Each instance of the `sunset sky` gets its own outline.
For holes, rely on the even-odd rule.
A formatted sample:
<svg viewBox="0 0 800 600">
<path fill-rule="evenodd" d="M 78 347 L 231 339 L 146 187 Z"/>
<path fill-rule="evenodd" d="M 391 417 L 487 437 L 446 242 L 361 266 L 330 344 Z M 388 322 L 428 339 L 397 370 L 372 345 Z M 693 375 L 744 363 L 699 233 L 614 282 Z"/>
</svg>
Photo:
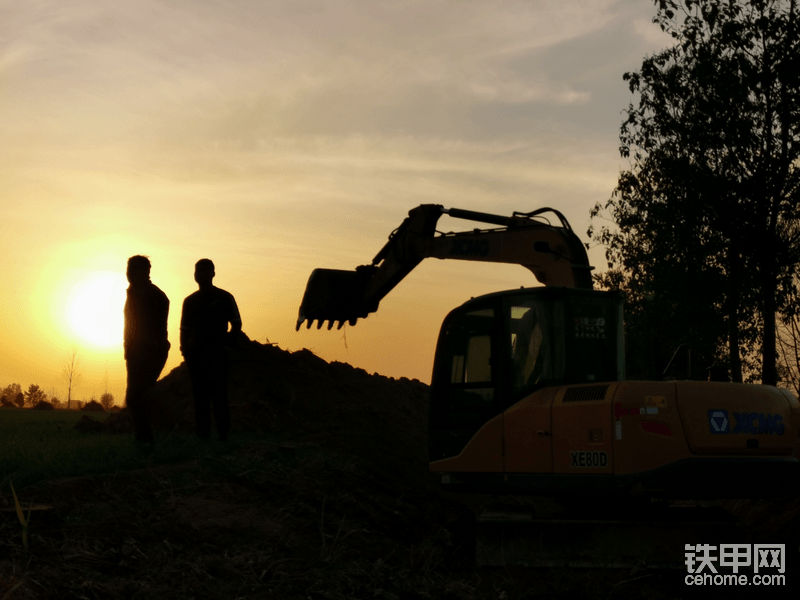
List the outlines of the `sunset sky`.
<svg viewBox="0 0 800 600">
<path fill-rule="evenodd" d="M 551 0 L 503 1 L 429 0 L 209 1 L 35 0 L 0 3 L 0 275 L 0 387 L 14 382 L 66 395 L 61 373 L 70 348 L 77 348 L 83 378 L 74 395 L 82 399 L 108 391 L 124 402 L 125 372 L 121 343 L 126 258 L 146 254 L 153 262 L 152 279 L 171 298 L 169 333 L 173 346 L 164 374 L 180 364 L 178 329 L 182 300 L 196 289 L 192 267 L 199 258 L 210 257 L 217 266 L 216 284 L 236 296 L 249 338 L 291 350 L 308 348 L 327 360 L 337 360 L 393 377 L 407 376 L 429 382 L 435 342 L 443 316 L 471 296 L 537 283 L 523 267 L 426 261 L 383 301 L 378 313 L 342 331 L 293 329 L 309 272 L 318 267 L 349 269 L 369 262 L 411 208 L 427 202 L 506 215 L 550 205 L 562 211 L 585 242 L 591 206 L 608 198 L 625 163 L 618 155 L 618 130 L 631 96 L 621 76 L 671 41 L 651 20 L 655 12 L 652 0 Z M 442 217 L 438 228 L 448 231 L 476 226 Z M 604 265 L 602 249 L 592 249 L 589 257 L 598 268 Z"/>
</svg>

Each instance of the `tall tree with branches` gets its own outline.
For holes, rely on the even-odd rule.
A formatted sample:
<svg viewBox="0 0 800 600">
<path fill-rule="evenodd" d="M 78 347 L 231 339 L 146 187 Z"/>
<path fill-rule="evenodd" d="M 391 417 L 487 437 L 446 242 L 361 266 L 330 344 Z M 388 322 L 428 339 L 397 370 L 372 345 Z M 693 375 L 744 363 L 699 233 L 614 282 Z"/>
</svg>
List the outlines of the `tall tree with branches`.
<svg viewBox="0 0 800 600">
<path fill-rule="evenodd" d="M 655 21 L 674 38 L 676 45 L 643 60 L 641 70 L 623 75 L 638 102 L 630 104 L 620 132 L 620 154 L 631 161 L 631 168 L 623 172 L 609 202 L 592 210 L 595 218 L 607 212 L 615 226 L 589 230 L 592 237 L 606 246 L 611 271 L 599 279 L 603 285 L 625 288 L 632 300 L 634 322 L 653 321 L 665 337 L 682 330 L 700 344 L 709 359 L 725 358 L 735 381 L 743 379 L 743 360 L 753 348 L 760 348 L 760 380 L 768 385 L 777 383 L 776 318 L 799 312 L 793 291 L 800 255 L 800 55 L 795 0 L 658 0 Z"/>
<path fill-rule="evenodd" d="M 62 371 L 62 377 L 67 385 L 67 409 L 71 409 L 71 397 L 74 387 L 78 385 L 82 377 L 82 374 L 80 370 L 80 362 L 78 356 L 77 349 L 73 347 L 69 352 L 66 358 Z"/>
</svg>

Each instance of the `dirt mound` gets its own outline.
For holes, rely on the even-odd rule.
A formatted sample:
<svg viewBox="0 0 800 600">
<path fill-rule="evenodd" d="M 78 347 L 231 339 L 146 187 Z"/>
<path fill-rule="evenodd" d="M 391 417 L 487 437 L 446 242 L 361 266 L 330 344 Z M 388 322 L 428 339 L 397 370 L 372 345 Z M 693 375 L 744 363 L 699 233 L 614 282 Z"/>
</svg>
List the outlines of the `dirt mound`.
<svg viewBox="0 0 800 600">
<path fill-rule="evenodd" d="M 53 404 L 45 400 L 41 400 L 34 406 L 30 408 L 33 410 L 54 410 Z"/>
<path fill-rule="evenodd" d="M 229 395 L 233 432 L 291 432 L 310 442 L 320 443 L 363 455 L 379 457 L 407 474 L 426 472 L 427 438 L 428 386 L 420 381 L 405 378 L 395 379 L 368 372 L 345 363 L 325 361 L 306 349 L 290 352 L 273 345 L 251 341 L 244 334 L 235 347 L 229 350 Z M 183 362 L 157 383 L 151 398 L 151 421 L 156 431 L 193 431 L 195 422 L 190 380 Z M 109 416 L 102 424 L 103 432 L 132 433 L 132 427 L 127 409 Z"/>
<path fill-rule="evenodd" d="M 284 419 L 293 424 L 327 423 L 334 414 L 364 409 L 373 421 L 384 417 L 415 430 L 424 421 L 427 407 L 428 386 L 416 380 L 390 378 L 376 374 L 371 375 L 362 369 L 340 362 L 328 363 L 306 349 L 291 353 L 271 344 L 261 344 L 245 337 L 233 348 L 229 349 L 229 392 L 233 431 L 272 431 Z M 151 413 L 155 428 L 161 430 L 189 430 L 195 425 L 190 382 L 184 362 L 158 382 L 152 395 Z M 106 420 L 107 428 L 113 431 L 127 429 L 115 421 L 126 421 L 127 410 Z"/>
<path fill-rule="evenodd" d="M 91 401 L 84 405 L 81 409 L 81 411 L 90 412 L 104 412 L 105 410 L 101 404 L 95 400 L 91 400 Z"/>
</svg>

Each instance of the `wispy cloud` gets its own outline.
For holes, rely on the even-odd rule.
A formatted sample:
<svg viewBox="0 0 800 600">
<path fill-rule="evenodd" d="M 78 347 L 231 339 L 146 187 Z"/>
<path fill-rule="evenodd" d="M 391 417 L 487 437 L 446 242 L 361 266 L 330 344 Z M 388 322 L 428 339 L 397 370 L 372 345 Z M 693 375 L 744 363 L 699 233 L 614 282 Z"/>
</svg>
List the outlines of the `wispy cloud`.
<svg viewBox="0 0 800 600">
<path fill-rule="evenodd" d="M 353 106 L 353 113 L 330 111 L 353 128 L 371 112 L 388 112 L 405 101 L 438 104 L 466 103 L 584 102 L 591 94 L 570 84 L 568 80 L 553 81 L 515 69 L 515 60 L 535 61 L 537 52 L 602 27 L 614 14 L 614 2 L 571 3 L 557 2 L 339 2 L 153 3 L 39 2 L 35 9 L 5 21 L 3 37 L 12 43 L 2 62 L 19 66 L 10 76 L 10 87 L 56 119 L 85 128 L 91 118 L 106 126 L 124 127 L 126 120 L 141 125 L 180 113 L 188 120 L 224 117 L 226 104 L 262 113 L 261 126 L 281 130 L 280 122 L 300 123 L 304 112 L 325 112 L 322 105 L 342 103 Z"/>
<path fill-rule="evenodd" d="M 663 47 L 665 48 L 674 45 L 674 40 L 671 35 L 661 30 L 660 26 L 652 22 L 652 19 L 639 18 L 633 22 L 633 28 L 636 34 L 648 45 L 656 49 Z"/>
</svg>

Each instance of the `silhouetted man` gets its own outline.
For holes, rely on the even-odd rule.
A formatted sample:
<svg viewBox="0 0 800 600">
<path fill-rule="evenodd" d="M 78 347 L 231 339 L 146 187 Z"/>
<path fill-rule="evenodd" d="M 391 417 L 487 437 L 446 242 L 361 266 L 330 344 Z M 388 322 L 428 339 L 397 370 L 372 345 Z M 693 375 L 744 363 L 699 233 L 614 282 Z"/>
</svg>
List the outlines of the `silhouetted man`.
<svg viewBox="0 0 800 600">
<path fill-rule="evenodd" d="M 193 391 L 197 432 L 200 438 L 209 440 L 211 428 L 211 408 L 213 408 L 219 439 L 226 442 L 230 426 L 230 416 L 227 392 L 227 356 L 224 347 L 241 331 L 242 323 L 234 297 L 226 291 L 216 287 L 212 283 L 215 272 L 213 261 L 201 258 L 195 265 L 195 279 L 200 289 L 186 298 L 183 304 L 180 332 L 181 348 L 190 376 Z"/>
<path fill-rule="evenodd" d="M 132 416 L 135 438 L 139 442 L 148 446 L 152 444 L 154 439 L 148 415 L 148 407 L 149 393 L 156 382 L 166 362 L 170 346 L 168 339 L 167 326 L 169 307 L 169 301 L 165 293 L 150 281 L 150 262 L 147 257 L 138 255 L 129 258 L 127 266 L 127 277 L 130 284 L 124 309 L 125 322 L 124 333 L 124 352 L 127 369 L 126 403 Z"/>
</svg>

